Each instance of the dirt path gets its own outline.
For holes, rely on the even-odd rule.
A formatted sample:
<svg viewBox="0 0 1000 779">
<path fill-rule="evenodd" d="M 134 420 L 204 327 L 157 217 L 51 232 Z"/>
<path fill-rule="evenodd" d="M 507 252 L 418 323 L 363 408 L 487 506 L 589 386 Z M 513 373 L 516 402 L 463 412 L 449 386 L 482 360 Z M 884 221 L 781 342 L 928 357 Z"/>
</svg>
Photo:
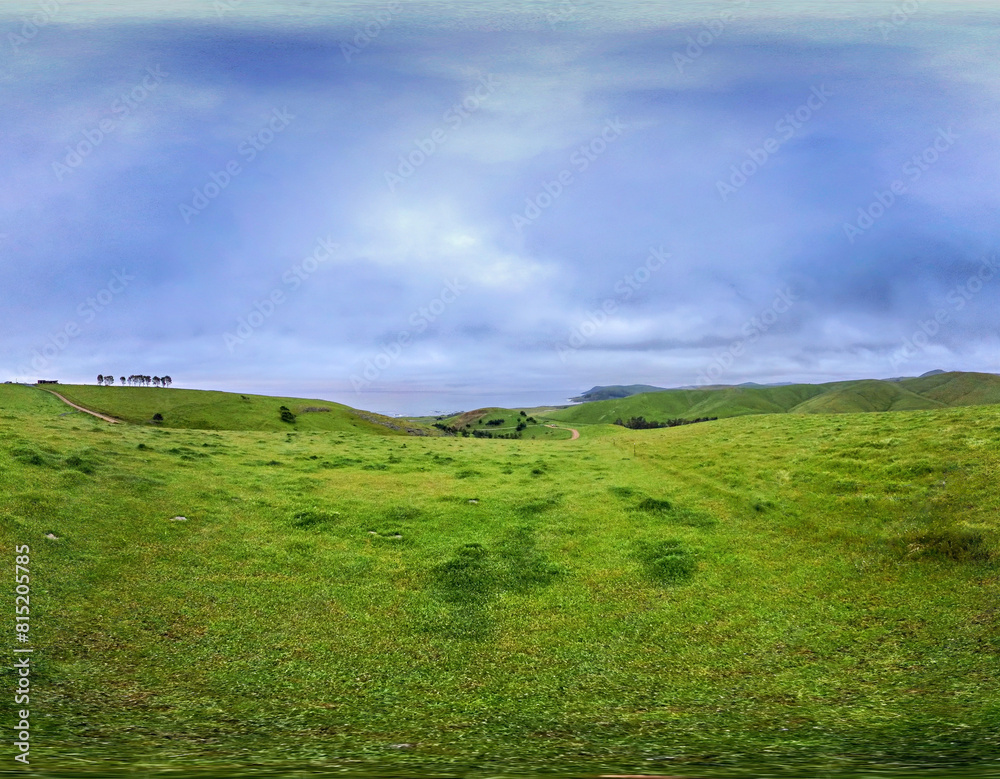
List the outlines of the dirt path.
<svg viewBox="0 0 1000 779">
<path fill-rule="evenodd" d="M 580 435 L 579 431 L 575 429 L 569 428 L 562 428 L 557 425 L 549 424 L 545 426 L 547 427 L 557 429 L 566 429 L 570 431 L 572 435 L 570 440 L 575 440 L 579 439 Z"/>
<path fill-rule="evenodd" d="M 113 424 L 121 423 L 121 420 L 112 417 L 104 414 L 87 409 L 72 402 L 57 392 L 50 390 L 43 390 L 55 396 L 68 405 L 80 411 L 98 418 Z"/>
</svg>

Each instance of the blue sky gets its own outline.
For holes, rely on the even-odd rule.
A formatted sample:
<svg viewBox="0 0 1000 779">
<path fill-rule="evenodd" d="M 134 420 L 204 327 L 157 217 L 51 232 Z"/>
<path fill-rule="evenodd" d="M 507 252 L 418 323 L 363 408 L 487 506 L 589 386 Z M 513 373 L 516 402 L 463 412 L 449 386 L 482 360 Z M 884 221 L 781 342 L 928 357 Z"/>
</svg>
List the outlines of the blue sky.
<svg viewBox="0 0 1000 779">
<path fill-rule="evenodd" d="M 40 2 L 14 1 L 0 7 L 0 372 L 9 378 L 93 381 L 97 373 L 172 375 L 175 385 L 322 397 L 380 411 L 417 413 L 507 402 L 556 402 L 596 384 L 643 382 L 664 386 L 916 375 L 932 368 L 1000 371 L 997 305 L 1000 301 L 1000 66 L 996 61 L 1000 13 L 988 3 L 765 3 L 746 1 L 638 5 L 575 1 L 502 3 Z"/>
</svg>

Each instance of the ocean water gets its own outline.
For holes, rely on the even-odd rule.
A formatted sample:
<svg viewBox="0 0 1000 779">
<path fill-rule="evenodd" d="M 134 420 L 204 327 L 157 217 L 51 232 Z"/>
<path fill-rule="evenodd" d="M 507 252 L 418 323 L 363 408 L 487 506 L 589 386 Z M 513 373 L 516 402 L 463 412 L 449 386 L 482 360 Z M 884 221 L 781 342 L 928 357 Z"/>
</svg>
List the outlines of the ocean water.
<svg viewBox="0 0 1000 779">
<path fill-rule="evenodd" d="M 358 409 L 391 416 L 440 416 L 487 407 L 518 408 L 571 405 L 570 398 L 587 390 L 590 386 L 549 390 L 512 390 L 480 388 L 458 389 L 442 388 L 400 388 L 388 390 L 369 390 L 356 391 L 326 386 L 320 383 L 266 382 L 236 381 L 227 382 L 211 382 L 183 385 L 184 388 L 217 390 L 250 394 L 332 401 Z"/>
</svg>

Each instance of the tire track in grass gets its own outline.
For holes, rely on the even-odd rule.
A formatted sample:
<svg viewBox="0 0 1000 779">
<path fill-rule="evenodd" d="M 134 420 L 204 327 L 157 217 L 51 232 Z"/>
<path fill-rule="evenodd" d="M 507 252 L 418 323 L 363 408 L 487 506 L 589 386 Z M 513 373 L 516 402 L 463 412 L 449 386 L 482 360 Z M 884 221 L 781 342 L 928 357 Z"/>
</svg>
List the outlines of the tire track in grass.
<svg viewBox="0 0 1000 779">
<path fill-rule="evenodd" d="M 65 397 L 58 393 L 51 390 L 42 390 L 53 395 L 68 405 L 82 412 L 96 417 L 112 424 L 117 424 L 122 422 L 122 420 L 85 408 L 70 401 Z"/>
</svg>

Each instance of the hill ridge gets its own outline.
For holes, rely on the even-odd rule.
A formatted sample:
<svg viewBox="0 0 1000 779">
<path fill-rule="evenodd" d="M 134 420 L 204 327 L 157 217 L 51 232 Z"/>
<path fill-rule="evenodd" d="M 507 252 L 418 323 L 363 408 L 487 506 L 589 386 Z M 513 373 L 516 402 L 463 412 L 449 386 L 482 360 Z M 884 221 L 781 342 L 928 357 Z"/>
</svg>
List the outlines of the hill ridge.
<svg viewBox="0 0 1000 779">
<path fill-rule="evenodd" d="M 564 422 L 584 424 L 606 424 L 641 416 L 652 421 L 681 418 L 724 417 L 776 413 L 855 413 L 912 410 L 929 410 L 959 406 L 1000 404 L 1000 375 L 970 372 L 931 372 L 919 377 L 892 380 L 870 379 L 832 382 L 823 384 L 747 385 L 704 388 L 680 388 L 589 402 L 548 412 L 545 417 Z"/>
</svg>

